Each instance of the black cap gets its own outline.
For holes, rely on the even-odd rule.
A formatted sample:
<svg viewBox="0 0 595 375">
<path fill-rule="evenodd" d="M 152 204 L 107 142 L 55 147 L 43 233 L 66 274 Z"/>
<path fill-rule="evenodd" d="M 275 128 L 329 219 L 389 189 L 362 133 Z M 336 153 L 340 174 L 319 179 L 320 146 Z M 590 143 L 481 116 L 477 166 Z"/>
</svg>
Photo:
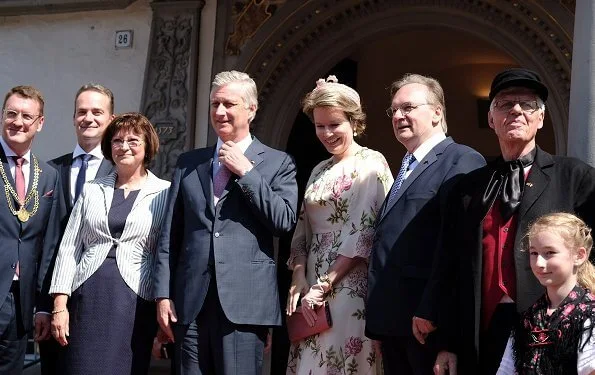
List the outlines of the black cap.
<svg viewBox="0 0 595 375">
<path fill-rule="evenodd" d="M 499 73 L 494 79 L 491 86 L 491 90 L 489 96 L 490 102 L 501 90 L 511 87 L 523 87 L 535 90 L 537 95 L 545 102 L 548 96 L 548 90 L 537 73 L 531 70 L 523 68 L 511 68 Z"/>
</svg>

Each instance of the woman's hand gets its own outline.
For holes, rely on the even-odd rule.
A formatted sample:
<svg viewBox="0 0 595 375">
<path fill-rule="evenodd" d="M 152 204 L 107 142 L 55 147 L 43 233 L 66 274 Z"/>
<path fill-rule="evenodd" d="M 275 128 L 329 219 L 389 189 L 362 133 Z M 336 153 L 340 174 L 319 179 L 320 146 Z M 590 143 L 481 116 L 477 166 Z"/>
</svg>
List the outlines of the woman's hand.
<svg viewBox="0 0 595 375">
<path fill-rule="evenodd" d="M 68 345 L 67 337 L 69 336 L 69 311 L 65 308 L 60 310 L 56 310 L 56 312 L 52 314 L 51 329 L 52 334 L 58 343 L 62 346 Z"/>
<path fill-rule="evenodd" d="M 302 313 L 305 319 L 310 326 L 314 326 L 316 322 L 317 318 L 317 314 L 315 310 L 319 307 L 323 305 L 324 301 L 325 292 L 323 286 L 320 284 L 314 284 L 309 290 L 306 294 L 301 300 Z"/>
<path fill-rule="evenodd" d="M 306 279 L 305 274 L 303 270 L 295 270 L 293 273 L 291 285 L 289 291 L 287 304 L 286 309 L 286 315 L 291 316 L 296 310 L 300 295 L 305 295 L 309 291 L 310 287 Z"/>
</svg>

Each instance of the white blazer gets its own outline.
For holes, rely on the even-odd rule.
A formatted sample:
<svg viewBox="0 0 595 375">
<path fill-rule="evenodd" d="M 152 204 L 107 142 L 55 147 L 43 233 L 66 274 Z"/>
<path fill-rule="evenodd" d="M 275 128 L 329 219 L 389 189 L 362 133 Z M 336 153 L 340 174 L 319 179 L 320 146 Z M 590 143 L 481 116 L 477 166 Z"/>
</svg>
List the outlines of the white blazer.
<svg viewBox="0 0 595 375">
<path fill-rule="evenodd" d="M 85 282 L 102 264 L 113 245 L 117 245 L 116 258 L 118 268 L 126 284 L 138 295 L 147 300 L 152 300 L 153 274 L 157 241 L 164 218 L 170 182 L 158 178 L 148 170 L 147 181 L 141 189 L 126 220 L 125 226 L 120 239 L 113 238 L 108 227 L 108 214 L 112 202 L 116 177 L 115 171 L 109 175 L 86 183 L 72 211 L 58 252 L 49 293 L 70 294 Z"/>
</svg>

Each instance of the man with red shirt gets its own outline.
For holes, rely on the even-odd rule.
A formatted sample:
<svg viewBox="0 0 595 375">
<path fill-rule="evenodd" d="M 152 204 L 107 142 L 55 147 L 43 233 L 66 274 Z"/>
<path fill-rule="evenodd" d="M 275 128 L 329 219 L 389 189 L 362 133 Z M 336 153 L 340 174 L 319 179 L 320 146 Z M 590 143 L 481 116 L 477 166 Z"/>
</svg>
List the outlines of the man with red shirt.
<svg viewBox="0 0 595 375">
<path fill-rule="evenodd" d="M 529 224 L 543 214 L 558 211 L 571 212 L 581 216 L 591 227 L 595 222 L 595 169 L 577 159 L 549 154 L 536 146 L 535 135 L 542 128 L 548 91 L 537 73 L 526 69 L 516 68 L 503 71 L 495 77 L 491 87 L 488 122 L 498 138 L 502 155 L 485 167 L 470 173 L 460 181 L 450 198 L 450 224 L 444 229 L 445 242 L 429 288 L 423 298 L 433 302 L 430 311 L 418 311 L 417 320 L 437 314 L 442 316 L 436 334 L 448 337 L 447 343 L 437 357 L 435 369 L 439 373 L 456 373 L 458 355 L 458 374 L 496 374 L 512 326 L 517 320 L 519 312 L 526 310 L 544 293 L 543 288 L 531 272 L 528 252 L 523 251 L 523 238 Z M 417 326 L 423 335 L 431 332 L 435 327 L 429 323 Z"/>
</svg>

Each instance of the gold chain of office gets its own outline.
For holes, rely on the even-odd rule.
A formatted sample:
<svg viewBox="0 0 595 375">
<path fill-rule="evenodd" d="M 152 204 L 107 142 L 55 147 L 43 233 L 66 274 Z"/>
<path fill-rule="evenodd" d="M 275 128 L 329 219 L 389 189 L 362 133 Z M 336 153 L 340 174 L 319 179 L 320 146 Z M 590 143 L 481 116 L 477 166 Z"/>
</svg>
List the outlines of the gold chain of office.
<svg viewBox="0 0 595 375">
<path fill-rule="evenodd" d="M 37 189 L 39 180 L 39 175 L 41 171 L 36 157 L 32 155 L 34 172 L 32 186 L 23 203 L 20 200 L 17 193 L 9 182 L 3 165 L 0 161 L 0 171 L 4 184 L 4 189 L 9 209 L 13 215 L 15 215 L 22 222 L 28 221 L 30 217 L 36 214 L 39 206 L 39 198 Z M 25 208 L 32 199 L 34 199 L 33 209 L 29 212 Z M 11 196 L 15 198 L 20 204 L 19 210 L 15 209 Z"/>
</svg>

